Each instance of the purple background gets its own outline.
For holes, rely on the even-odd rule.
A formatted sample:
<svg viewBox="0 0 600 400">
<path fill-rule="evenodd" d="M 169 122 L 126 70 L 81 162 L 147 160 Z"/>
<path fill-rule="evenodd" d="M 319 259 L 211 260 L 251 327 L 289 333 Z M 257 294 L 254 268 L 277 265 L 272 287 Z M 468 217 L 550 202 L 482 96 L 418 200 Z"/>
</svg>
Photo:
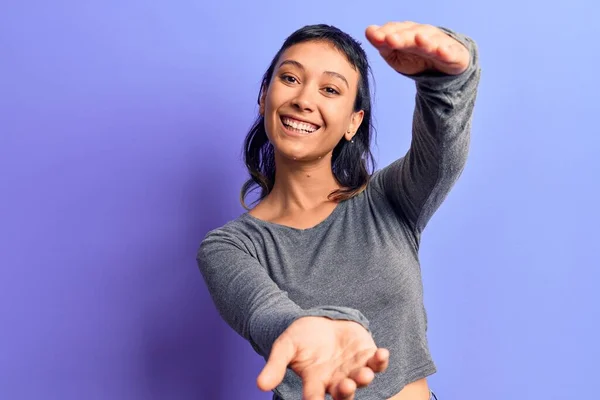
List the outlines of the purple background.
<svg viewBox="0 0 600 400">
<path fill-rule="evenodd" d="M 517 1 L 341 2 L 305 1 L 301 3 L 165 1 L 7 1 L 0 6 L 0 399 L 269 399 L 255 387 L 255 379 L 263 363 L 246 342 L 224 324 L 213 307 L 195 263 L 196 248 L 207 231 L 242 213 L 237 194 L 246 175 L 240 158 L 241 142 L 257 111 L 256 98 L 261 75 L 286 36 L 305 23 L 332 22 L 361 40 L 367 24 L 409 20 L 446 26 L 473 36 L 480 45 L 483 76 L 473 127 L 472 153 L 464 175 L 423 236 L 422 256 L 432 351 L 440 371 L 429 380 L 442 399 L 592 399 L 600 354 L 598 322 L 600 305 L 598 248 L 599 197 L 598 136 L 598 54 L 593 45 L 600 32 L 592 17 L 600 10 L 590 1 Z M 409 143 L 414 89 L 412 82 L 394 73 L 367 43 L 376 79 L 377 160 L 380 167 L 403 155 Z"/>
</svg>

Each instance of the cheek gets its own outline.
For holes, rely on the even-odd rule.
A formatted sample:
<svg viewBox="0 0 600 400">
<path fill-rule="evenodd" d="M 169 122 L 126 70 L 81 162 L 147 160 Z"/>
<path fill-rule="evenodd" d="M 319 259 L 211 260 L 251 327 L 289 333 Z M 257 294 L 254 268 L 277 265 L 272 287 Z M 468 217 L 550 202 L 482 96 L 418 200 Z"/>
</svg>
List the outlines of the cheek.
<svg viewBox="0 0 600 400">
<path fill-rule="evenodd" d="M 272 82 L 267 91 L 265 104 L 272 111 L 280 106 L 280 105 L 288 100 L 287 97 L 290 97 L 290 91 L 284 86 L 277 82 Z"/>
<path fill-rule="evenodd" d="M 327 130 L 333 133 L 342 135 L 346 130 L 348 126 L 350 119 L 350 115 L 348 111 L 348 106 L 345 104 L 341 104 L 331 103 L 322 108 L 322 114 L 324 119 L 327 126 Z"/>
<path fill-rule="evenodd" d="M 266 120 L 269 124 L 275 124 L 277 116 L 277 111 L 281 105 L 283 101 L 281 94 L 276 91 L 268 92 L 265 101 L 265 112 L 264 116 Z"/>
<path fill-rule="evenodd" d="M 276 115 L 274 105 L 274 99 L 272 94 L 269 90 L 265 98 L 264 108 L 264 112 L 263 116 L 265 129 L 270 140 L 271 140 L 271 134 L 272 130 L 275 126 L 275 119 Z"/>
</svg>

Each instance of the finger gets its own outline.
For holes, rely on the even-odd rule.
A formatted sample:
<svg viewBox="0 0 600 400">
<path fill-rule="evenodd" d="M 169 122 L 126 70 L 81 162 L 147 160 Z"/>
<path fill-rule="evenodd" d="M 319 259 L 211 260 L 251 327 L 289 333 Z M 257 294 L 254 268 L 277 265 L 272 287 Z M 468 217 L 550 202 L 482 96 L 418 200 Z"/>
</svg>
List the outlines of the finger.
<svg viewBox="0 0 600 400">
<path fill-rule="evenodd" d="M 449 39 L 437 47 L 437 55 L 439 60 L 447 64 L 452 64 L 459 63 L 460 59 L 464 57 L 466 52 L 468 58 L 468 49 L 462 44 L 453 39 Z"/>
<path fill-rule="evenodd" d="M 371 368 L 367 367 L 362 367 L 353 371 L 348 377 L 356 383 L 357 387 L 364 387 L 368 385 L 373 381 L 375 377 L 375 373 Z"/>
<path fill-rule="evenodd" d="M 350 378 L 345 378 L 337 384 L 332 393 L 333 400 L 350 400 L 354 399 L 357 387 L 356 383 Z"/>
<path fill-rule="evenodd" d="M 405 21 L 401 22 L 388 22 L 378 29 L 387 35 L 394 33 L 400 33 L 410 29 L 413 29 L 420 26 L 424 26 L 421 24 L 419 24 L 412 21 Z"/>
<path fill-rule="evenodd" d="M 429 55 L 436 55 L 437 50 L 440 48 L 439 39 L 436 41 L 434 36 L 426 32 L 416 32 L 414 38 L 415 44 L 419 50 Z"/>
<path fill-rule="evenodd" d="M 419 48 L 415 42 L 415 31 L 411 30 L 404 30 L 398 32 L 394 31 L 386 34 L 385 40 L 386 46 L 394 50 L 413 50 Z"/>
<path fill-rule="evenodd" d="M 385 371 L 387 369 L 389 362 L 389 351 L 383 348 L 379 348 L 375 353 L 367 362 L 367 367 L 369 367 L 372 371 L 376 373 Z"/>
<path fill-rule="evenodd" d="M 444 44 L 437 47 L 436 52 L 439 58 L 447 62 L 452 62 L 453 56 L 451 49 L 451 45 L 447 44 Z"/>
<path fill-rule="evenodd" d="M 385 45 L 385 33 L 379 29 L 382 27 L 376 25 L 371 25 L 366 28 L 365 35 L 366 37 L 372 45 L 378 49 Z"/>
<path fill-rule="evenodd" d="M 268 359 L 267 363 L 260 373 L 257 379 L 258 388 L 264 391 L 271 391 L 282 382 L 288 365 L 292 360 L 296 352 L 295 347 L 292 341 L 283 338 L 275 341 Z"/>
<path fill-rule="evenodd" d="M 422 25 L 414 25 L 413 27 L 397 31 L 392 31 L 386 35 L 386 43 L 392 48 L 398 50 L 409 51 L 420 55 L 433 56 L 440 44 L 445 42 L 449 36 L 433 27 Z"/>
<path fill-rule="evenodd" d="M 326 387 L 322 374 L 317 371 L 316 372 L 308 373 L 303 377 L 303 400 L 324 400 L 326 392 Z"/>
<path fill-rule="evenodd" d="M 433 25 L 427 24 L 421 24 L 410 21 L 405 22 L 397 23 L 390 23 L 383 26 L 378 29 L 378 31 L 383 32 L 387 36 L 399 35 L 401 37 L 410 38 L 413 44 L 415 35 L 420 33 L 425 35 L 432 36 L 437 34 L 442 33 L 440 29 Z"/>
<path fill-rule="evenodd" d="M 416 23 L 411 21 L 407 21 L 403 22 L 388 22 L 382 26 L 376 25 L 372 25 L 368 26 L 365 32 L 365 35 L 372 45 L 379 49 L 383 47 L 387 47 L 386 41 L 386 37 L 394 33 L 401 33 L 418 25 L 420 25 Z"/>
<path fill-rule="evenodd" d="M 405 44 L 399 48 L 409 47 L 415 47 L 414 37 L 417 32 L 421 32 L 428 31 L 430 28 L 426 25 L 420 24 L 410 21 L 406 21 L 404 22 L 396 22 L 388 23 L 378 29 L 377 35 L 381 35 L 381 31 L 385 36 L 385 40 L 388 45 L 395 41 L 402 45 Z"/>
</svg>

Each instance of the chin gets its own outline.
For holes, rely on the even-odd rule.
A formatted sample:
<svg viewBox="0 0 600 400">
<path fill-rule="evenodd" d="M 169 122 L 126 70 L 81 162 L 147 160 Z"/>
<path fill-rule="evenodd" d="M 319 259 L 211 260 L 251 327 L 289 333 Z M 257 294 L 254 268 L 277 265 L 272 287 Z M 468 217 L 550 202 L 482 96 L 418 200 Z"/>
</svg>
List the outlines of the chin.
<svg viewBox="0 0 600 400">
<path fill-rule="evenodd" d="M 284 146 L 274 148 L 277 154 L 278 153 L 280 157 L 284 158 L 287 160 L 301 161 L 305 160 L 309 160 L 313 158 L 311 152 L 309 152 L 304 148 L 299 148 L 299 146 L 288 146 L 284 145 Z"/>
</svg>

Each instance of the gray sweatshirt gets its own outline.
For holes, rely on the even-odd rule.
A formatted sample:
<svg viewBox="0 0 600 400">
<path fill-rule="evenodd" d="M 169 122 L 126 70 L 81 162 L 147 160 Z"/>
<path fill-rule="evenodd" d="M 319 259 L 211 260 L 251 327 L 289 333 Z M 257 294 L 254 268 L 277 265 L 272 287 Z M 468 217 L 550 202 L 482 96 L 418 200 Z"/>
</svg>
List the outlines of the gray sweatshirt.
<svg viewBox="0 0 600 400">
<path fill-rule="evenodd" d="M 441 28 L 468 47 L 472 56 L 469 68 L 458 76 L 430 73 L 408 76 L 415 81 L 417 88 L 411 147 L 404 156 L 373 174 L 367 188 L 360 194 L 339 204 L 325 220 L 310 229 L 298 229 L 260 220 L 246 213 L 207 234 L 200 246 L 197 257 L 199 267 L 217 309 L 224 320 L 253 346 L 256 352 L 267 359 L 273 342 L 295 320 L 304 316 L 317 316 L 358 322 L 371 332 L 378 347 L 390 349 L 389 369 L 378 375 L 370 386 L 358 390 L 356 400 L 386 399 L 396 394 L 407 384 L 436 372 L 426 337 L 427 319 L 423 301 L 422 281 L 418 253 L 421 235 L 429 220 L 444 200 L 464 168 L 469 146 L 472 114 L 480 76 L 477 46 L 469 37 Z M 289 368 L 283 382 L 275 389 L 275 398 L 302 400 L 301 379 Z"/>
</svg>

